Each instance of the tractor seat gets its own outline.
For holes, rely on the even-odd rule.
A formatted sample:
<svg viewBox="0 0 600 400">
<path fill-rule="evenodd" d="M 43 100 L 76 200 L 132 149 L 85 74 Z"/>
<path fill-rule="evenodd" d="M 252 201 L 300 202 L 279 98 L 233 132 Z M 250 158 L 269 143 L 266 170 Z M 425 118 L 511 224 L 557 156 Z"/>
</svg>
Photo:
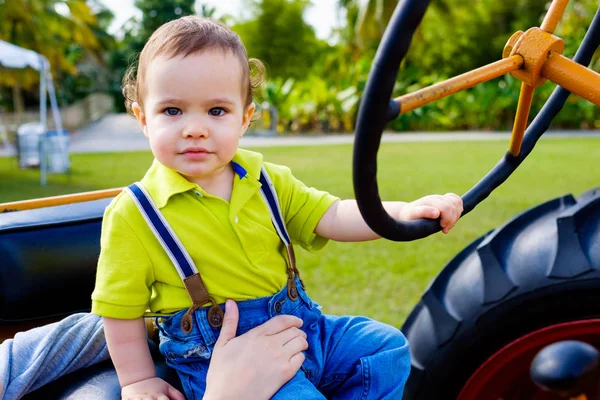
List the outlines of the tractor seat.
<svg viewBox="0 0 600 400">
<path fill-rule="evenodd" d="M 61 319 L 73 313 L 90 311 L 92 291 L 94 287 L 97 261 L 100 249 L 100 235 L 102 218 L 105 209 L 112 199 L 97 200 L 30 210 L 0 213 L 0 341 L 12 337 L 15 333 Z M 120 398 L 120 388 L 115 370 L 110 360 L 95 366 L 76 371 L 53 382 L 28 395 L 25 399 L 100 399 L 107 400 Z M 153 354 L 158 375 L 176 387 L 181 388 L 176 372 L 167 367 L 163 358 L 156 350 Z"/>
</svg>

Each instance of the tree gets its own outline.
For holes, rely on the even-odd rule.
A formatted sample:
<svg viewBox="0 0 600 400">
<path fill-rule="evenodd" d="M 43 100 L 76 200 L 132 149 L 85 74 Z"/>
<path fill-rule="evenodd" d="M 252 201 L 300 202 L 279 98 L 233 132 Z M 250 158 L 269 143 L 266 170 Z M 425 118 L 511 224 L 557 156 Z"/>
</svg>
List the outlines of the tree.
<svg viewBox="0 0 600 400">
<path fill-rule="evenodd" d="M 112 78 L 108 86 L 108 90 L 115 100 L 116 111 L 125 112 L 124 100 L 121 89 L 121 82 L 126 70 L 130 64 L 134 63 L 145 44 L 154 31 L 163 24 L 172 20 L 188 15 L 194 14 L 194 0 L 174 0 L 166 2 L 161 0 L 136 0 L 135 5 L 142 12 L 141 19 L 133 18 L 126 22 L 122 28 L 122 38 L 110 53 L 108 59 L 108 64 L 112 74 Z M 211 12 L 209 8 L 201 5 L 201 13 Z"/>
<path fill-rule="evenodd" d="M 156 29 L 165 23 L 183 16 L 194 14 L 194 8 L 195 0 L 172 0 L 168 1 L 160 0 L 136 0 L 134 5 L 142 11 L 142 18 L 138 38 L 141 43 L 145 43 L 147 40 Z"/>
<path fill-rule="evenodd" d="M 0 39 L 7 41 L 21 47 L 33 50 L 45 56 L 50 63 L 54 76 L 60 77 L 77 74 L 77 64 L 82 57 L 89 54 L 99 60 L 103 43 L 98 41 L 93 29 L 97 26 L 97 18 L 84 0 L 6 0 L 0 3 Z M 17 109 L 22 107 L 20 88 L 30 89 L 39 81 L 39 74 L 29 70 L 15 71 L 3 70 L 0 76 L 0 84 L 11 86 L 15 88 L 13 92 Z M 77 46 L 81 51 L 72 51 Z"/>
<path fill-rule="evenodd" d="M 247 4 L 252 11 L 252 19 L 238 23 L 232 27 L 242 38 L 248 50 L 249 56 L 258 58 L 267 65 L 270 76 L 286 78 L 303 78 L 319 57 L 320 52 L 329 45 L 317 38 L 312 27 L 304 21 L 303 14 L 306 8 L 310 3 L 305 0 L 248 0 Z"/>
</svg>

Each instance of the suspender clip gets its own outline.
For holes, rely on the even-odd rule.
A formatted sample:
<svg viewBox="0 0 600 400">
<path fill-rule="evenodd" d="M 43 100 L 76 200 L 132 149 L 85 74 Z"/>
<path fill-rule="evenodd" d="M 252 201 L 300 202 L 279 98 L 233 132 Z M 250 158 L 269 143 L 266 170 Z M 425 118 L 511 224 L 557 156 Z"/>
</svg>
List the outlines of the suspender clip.
<svg viewBox="0 0 600 400">
<path fill-rule="evenodd" d="M 292 301 L 296 301 L 298 297 L 298 291 L 297 289 L 295 280 L 293 276 L 288 278 L 287 287 L 288 296 Z"/>
<path fill-rule="evenodd" d="M 193 304 L 183 316 L 182 315 L 181 322 L 181 329 L 185 334 L 189 334 L 191 332 L 193 325 L 193 314 L 195 310 L 199 308 L 198 306 L 194 305 Z"/>
</svg>

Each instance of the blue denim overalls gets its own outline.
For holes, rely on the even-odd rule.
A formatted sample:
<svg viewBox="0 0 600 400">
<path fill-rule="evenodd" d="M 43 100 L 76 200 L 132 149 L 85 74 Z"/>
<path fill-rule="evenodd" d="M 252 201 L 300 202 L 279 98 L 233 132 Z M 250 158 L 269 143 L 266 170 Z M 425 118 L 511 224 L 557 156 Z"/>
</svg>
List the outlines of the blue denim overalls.
<svg viewBox="0 0 600 400">
<path fill-rule="evenodd" d="M 297 374 L 272 397 L 277 400 L 300 399 L 368 399 L 372 400 L 401 399 L 404 385 L 410 371 L 410 358 L 408 344 L 402 333 L 396 328 L 364 317 L 330 316 L 321 313 L 321 307 L 309 298 L 299 277 L 295 264 L 293 248 L 282 217 L 276 192 L 264 167 L 261 171 L 260 181 L 262 185 L 260 192 L 268 207 L 273 224 L 287 250 L 288 280 L 286 287 L 272 296 L 238 302 L 240 316 L 237 335 L 241 335 L 279 314 L 295 315 L 303 320 L 302 330 L 306 332 L 309 347 L 305 352 L 305 361 Z M 207 292 L 191 258 L 141 184 L 136 182 L 127 189 L 180 274 L 193 302 L 193 306 L 164 319 L 159 323 L 160 337 L 160 351 L 165 357 L 169 366 L 177 370 L 188 399 L 201 399 L 205 391 L 206 379 L 210 358 L 220 331 L 223 315 L 223 305 L 217 305 Z M 211 307 L 201 307 L 210 302 Z M 250 392 L 247 398 L 253 398 Z"/>
</svg>

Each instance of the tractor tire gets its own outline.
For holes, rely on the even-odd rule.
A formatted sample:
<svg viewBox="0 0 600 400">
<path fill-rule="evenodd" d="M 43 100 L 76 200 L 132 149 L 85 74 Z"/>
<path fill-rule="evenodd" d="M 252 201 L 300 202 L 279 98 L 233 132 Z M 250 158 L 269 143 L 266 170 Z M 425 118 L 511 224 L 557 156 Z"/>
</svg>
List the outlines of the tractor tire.
<svg viewBox="0 0 600 400">
<path fill-rule="evenodd" d="M 586 192 L 576 199 L 571 194 L 552 200 L 523 212 L 501 227 L 476 240 L 457 255 L 436 277 L 408 318 L 402 329 L 409 341 L 412 359 L 412 367 L 403 399 L 427 400 L 459 399 L 463 386 L 489 358 L 514 341 L 542 328 L 562 323 L 600 318 L 600 187 Z"/>
</svg>

